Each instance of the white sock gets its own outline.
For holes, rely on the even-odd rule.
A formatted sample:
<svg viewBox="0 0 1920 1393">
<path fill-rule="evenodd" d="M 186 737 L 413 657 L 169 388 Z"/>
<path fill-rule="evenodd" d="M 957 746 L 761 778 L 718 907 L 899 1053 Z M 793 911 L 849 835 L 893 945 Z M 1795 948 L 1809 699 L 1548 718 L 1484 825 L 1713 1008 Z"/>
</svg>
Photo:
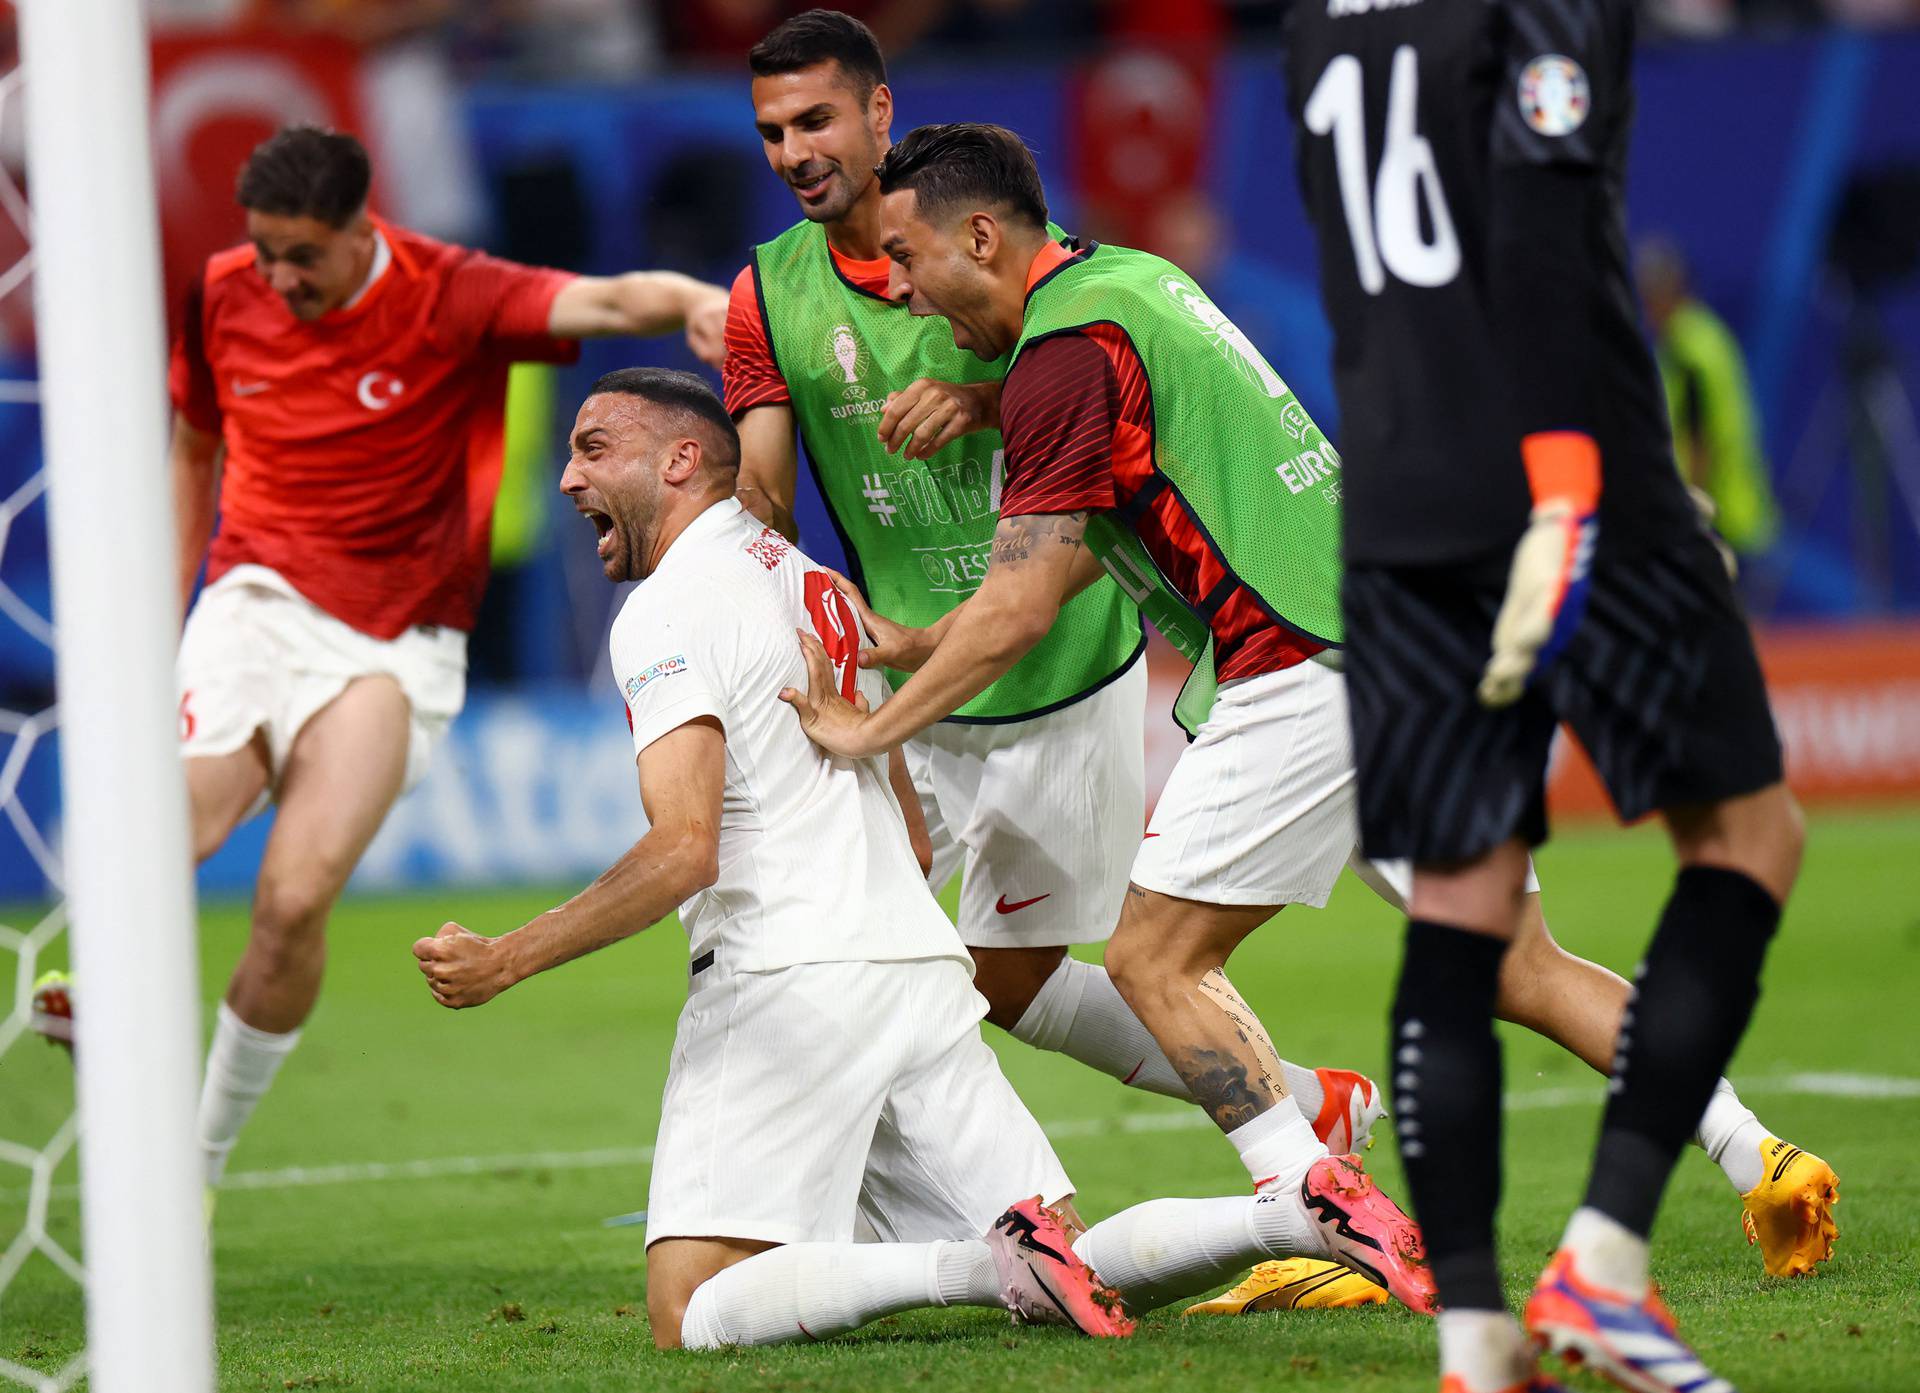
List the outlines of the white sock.
<svg viewBox="0 0 1920 1393">
<path fill-rule="evenodd" d="M 1721 1168 L 1737 1193 L 1746 1194 L 1759 1184 L 1765 1172 L 1760 1149 L 1769 1134 L 1739 1098 L 1728 1081 L 1723 1078 L 1717 1082 L 1694 1139 Z"/>
<path fill-rule="evenodd" d="M 1583 1206 L 1574 1212 L 1561 1244 L 1572 1251 L 1580 1279 L 1632 1302 L 1645 1296 L 1649 1283 L 1649 1242 L 1595 1209 Z"/>
<path fill-rule="evenodd" d="M 1104 1281 L 1120 1290 L 1130 1311 L 1143 1312 L 1218 1285 L 1238 1275 L 1255 1261 L 1301 1254 L 1324 1256 L 1325 1249 L 1317 1228 L 1293 1193 L 1270 1192 L 1257 1195 L 1202 1199 L 1159 1199 L 1141 1203 L 1093 1226 L 1073 1245 L 1077 1254 Z"/>
<path fill-rule="evenodd" d="M 1149 1031 L 1133 1012 L 1102 966 L 1068 957 L 1056 968 L 1012 1030 L 1014 1037 L 1041 1049 L 1063 1053 L 1132 1087 L 1189 1102 L 1192 1094 Z M 1324 1091 L 1315 1071 L 1281 1060 L 1287 1087 L 1307 1116 L 1317 1116 L 1324 1102 Z"/>
<path fill-rule="evenodd" d="M 1300 1111 L 1311 1123 L 1319 1114 L 1325 1103 L 1325 1090 L 1316 1070 L 1304 1068 L 1282 1058 L 1280 1063 L 1287 1089 Z"/>
<path fill-rule="evenodd" d="M 280 1034 L 263 1031 L 244 1023 L 223 1000 L 217 1008 L 216 1027 L 208 1053 L 198 1124 L 209 1186 L 219 1183 L 235 1140 L 301 1035 L 300 1029 Z"/>
<path fill-rule="evenodd" d="M 1437 1319 L 1442 1374 L 1454 1376 L 1465 1384 L 1464 1393 L 1502 1393 L 1526 1382 L 1535 1370 L 1538 1358 L 1515 1319 L 1505 1311 L 1443 1310 Z"/>
<path fill-rule="evenodd" d="M 1191 1102 L 1191 1093 L 1150 1032 L 1129 1007 L 1102 965 L 1080 961 L 1068 956 L 1042 986 L 1010 1034 L 1040 1049 L 1063 1053 L 1132 1087 Z"/>
<path fill-rule="evenodd" d="M 681 1337 L 684 1347 L 759 1346 L 828 1338 L 905 1309 L 960 1304 L 1000 1306 L 999 1284 L 990 1250 L 982 1240 L 918 1244 L 800 1243 L 773 1248 L 726 1268 L 696 1289 L 684 1313 Z"/>
<path fill-rule="evenodd" d="M 1294 1098 L 1290 1096 L 1226 1135 L 1238 1152 L 1257 1189 L 1290 1192 L 1296 1188 L 1316 1161 L 1329 1155 L 1328 1149 L 1319 1139 Z"/>
</svg>

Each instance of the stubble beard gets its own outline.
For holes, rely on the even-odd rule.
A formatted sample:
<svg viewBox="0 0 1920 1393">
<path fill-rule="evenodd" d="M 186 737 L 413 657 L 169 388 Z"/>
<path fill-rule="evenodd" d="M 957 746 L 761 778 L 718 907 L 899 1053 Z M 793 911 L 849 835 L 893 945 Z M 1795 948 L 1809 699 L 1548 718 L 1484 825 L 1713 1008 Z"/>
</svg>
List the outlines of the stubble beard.
<svg viewBox="0 0 1920 1393">
<path fill-rule="evenodd" d="M 645 560 L 651 553 L 656 529 L 662 485 L 657 477 L 649 472 L 637 490 L 632 506 L 623 510 L 625 514 L 619 521 L 619 532 L 624 552 L 620 575 L 612 578 L 617 582 L 644 580 L 649 573 Z"/>
</svg>

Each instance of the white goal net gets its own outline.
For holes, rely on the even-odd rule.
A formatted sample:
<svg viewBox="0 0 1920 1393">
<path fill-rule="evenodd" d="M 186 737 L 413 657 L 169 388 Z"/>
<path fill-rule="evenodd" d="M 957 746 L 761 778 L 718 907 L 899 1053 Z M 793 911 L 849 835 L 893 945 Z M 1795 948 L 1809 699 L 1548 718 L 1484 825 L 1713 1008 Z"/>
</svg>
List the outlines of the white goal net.
<svg viewBox="0 0 1920 1393">
<path fill-rule="evenodd" d="M 65 958 L 66 913 L 53 829 L 45 826 L 31 778 L 53 757 L 57 715 L 50 699 L 22 710 L 0 705 L 0 839 L 12 842 L 1 852 L 13 866 L 35 868 L 49 891 L 43 900 L 10 894 L 0 906 L 0 989 L 7 991 L 0 1027 L 0 1259 L 0 1383 L 9 1380 L 41 1393 L 57 1393 L 79 1382 L 85 1367 L 84 1349 L 70 1349 L 83 1301 L 74 1156 L 78 1120 L 68 1062 L 32 1030 L 32 997 L 41 972 Z M 37 415 L 38 382 L 0 373 L 0 416 L 15 417 L 4 437 L 15 454 L 0 477 L 0 647 L 9 676 L 6 700 L 17 703 L 43 689 L 55 639 L 50 616 L 31 597 L 44 592 L 45 470 L 28 462 L 34 453 L 19 446 L 37 435 L 37 420 L 22 430 L 21 414 Z M 15 309 L 30 294 L 31 222 L 16 165 L 0 162 L 0 213 L 18 247 L 0 272 L 0 310 Z M 0 78 L 0 150 L 16 161 L 21 153 L 22 73 L 17 67 Z"/>
</svg>

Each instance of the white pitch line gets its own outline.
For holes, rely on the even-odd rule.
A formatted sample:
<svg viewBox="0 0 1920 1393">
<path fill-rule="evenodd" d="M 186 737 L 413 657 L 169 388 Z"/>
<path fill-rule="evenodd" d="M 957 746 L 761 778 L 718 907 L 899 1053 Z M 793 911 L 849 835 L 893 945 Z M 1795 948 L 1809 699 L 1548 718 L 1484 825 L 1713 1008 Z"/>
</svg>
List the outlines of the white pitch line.
<svg viewBox="0 0 1920 1393">
<path fill-rule="evenodd" d="M 649 1165 L 655 1152 L 652 1146 L 478 1156 L 459 1156 L 388 1162 L 356 1162 L 238 1172 L 227 1175 L 219 1187 L 226 1190 L 273 1190 L 397 1180 L 419 1180 L 468 1175 L 493 1175 L 526 1170 L 579 1170 Z M 1849 1073 L 1797 1072 L 1740 1081 L 1736 1090 L 1744 1096 L 1800 1096 L 1895 1100 L 1920 1098 L 1920 1078 Z M 1067 1120 L 1045 1127 L 1050 1138 L 1059 1142 L 1107 1135 L 1212 1130 L 1212 1119 L 1196 1108 L 1121 1114 L 1117 1117 Z M 1596 1104 L 1602 1100 L 1603 1086 L 1595 1083 L 1511 1092 L 1504 1098 L 1508 1110 L 1527 1111 Z M 52 1189 L 54 1197 L 71 1198 L 78 1194 L 78 1186 L 64 1185 Z M 21 1187 L 0 1191 L 6 1199 L 25 1199 L 29 1189 Z"/>
<path fill-rule="evenodd" d="M 607 1168 L 650 1164 L 654 1150 L 653 1146 L 598 1149 L 574 1152 L 537 1152 L 514 1155 L 446 1157 L 394 1162 L 342 1163 L 333 1165 L 239 1172 L 224 1177 L 219 1188 L 238 1190 L 294 1188 L 356 1183 L 394 1179 L 429 1179 L 460 1175 L 493 1174 L 524 1170 L 561 1170 Z"/>
</svg>

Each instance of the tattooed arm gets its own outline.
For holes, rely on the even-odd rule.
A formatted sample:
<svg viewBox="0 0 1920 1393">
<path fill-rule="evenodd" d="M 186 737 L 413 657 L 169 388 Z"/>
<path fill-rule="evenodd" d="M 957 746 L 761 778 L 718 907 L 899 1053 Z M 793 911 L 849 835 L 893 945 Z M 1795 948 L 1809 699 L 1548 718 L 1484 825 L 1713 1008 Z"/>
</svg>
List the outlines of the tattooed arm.
<svg viewBox="0 0 1920 1393">
<path fill-rule="evenodd" d="M 858 661 L 861 668 L 887 668 L 914 673 L 927 661 L 952 626 L 975 600 L 970 597 L 926 627 L 904 626 L 874 611 L 859 588 L 846 576 L 827 568 L 837 587 L 848 598 L 872 644 L 861 649 Z M 1107 574 L 1105 567 L 1089 546 L 1080 545 L 1068 574 L 1062 598 L 1062 606 Z"/>
<path fill-rule="evenodd" d="M 786 689 L 780 696 L 794 706 L 809 737 L 833 753 L 858 757 L 888 750 L 955 711 L 1001 677 L 1047 633 L 1065 601 L 1083 585 L 1086 512 L 1001 517 L 991 547 L 988 571 L 978 591 L 959 609 L 920 669 L 875 712 L 863 713 L 837 696 L 832 668 L 818 639 L 803 632 L 800 636 L 808 660 L 809 690 Z"/>
</svg>

